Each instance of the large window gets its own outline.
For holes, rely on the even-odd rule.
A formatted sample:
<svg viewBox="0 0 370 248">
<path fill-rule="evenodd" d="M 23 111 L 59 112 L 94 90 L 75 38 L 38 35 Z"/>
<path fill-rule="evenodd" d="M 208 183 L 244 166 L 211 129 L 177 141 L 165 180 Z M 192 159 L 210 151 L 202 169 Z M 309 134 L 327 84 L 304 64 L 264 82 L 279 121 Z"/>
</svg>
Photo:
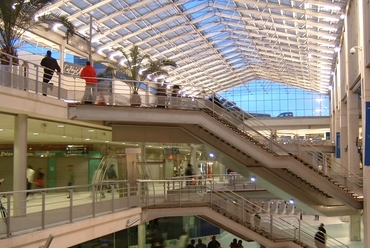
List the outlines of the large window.
<svg viewBox="0 0 370 248">
<path fill-rule="evenodd" d="M 250 83 L 236 87 L 220 93 L 220 95 L 224 97 L 230 101 L 235 102 L 237 106 L 250 113 L 269 114 L 273 117 L 277 116 L 281 113 L 288 112 L 292 112 L 294 116 L 330 116 L 330 105 L 329 94 L 322 94 L 286 85 L 263 80 L 257 80 Z"/>
</svg>

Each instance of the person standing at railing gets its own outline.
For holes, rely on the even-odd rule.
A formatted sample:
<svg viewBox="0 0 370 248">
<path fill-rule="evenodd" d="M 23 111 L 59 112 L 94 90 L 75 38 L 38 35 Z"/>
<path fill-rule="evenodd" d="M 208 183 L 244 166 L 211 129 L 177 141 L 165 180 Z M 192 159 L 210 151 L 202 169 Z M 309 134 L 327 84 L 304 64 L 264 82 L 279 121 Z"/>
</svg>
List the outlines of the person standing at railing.
<svg viewBox="0 0 370 248">
<path fill-rule="evenodd" d="M 61 69 L 56 59 L 51 56 L 52 54 L 53 53 L 49 50 L 48 49 L 46 56 L 42 59 L 40 64 L 44 67 L 43 82 L 42 88 L 42 92 L 44 96 L 47 96 L 47 90 L 49 87 L 51 92 L 53 89 L 53 83 L 49 83 L 52 78 L 55 71 L 57 71 L 57 74 L 60 75 L 61 71 Z"/>
<path fill-rule="evenodd" d="M 98 80 L 96 76 L 96 72 L 90 61 L 87 61 L 85 67 L 81 70 L 80 75 L 81 78 L 85 79 L 86 84 L 85 85 L 85 91 L 83 96 L 81 100 L 81 103 L 90 103 L 94 104 L 96 99 L 97 93 L 97 86 Z M 88 101 L 91 100 L 91 102 Z"/>
<path fill-rule="evenodd" d="M 192 185 L 192 180 L 194 180 L 193 176 L 194 174 L 192 166 L 189 162 L 185 171 L 185 175 L 186 185 Z"/>
</svg>

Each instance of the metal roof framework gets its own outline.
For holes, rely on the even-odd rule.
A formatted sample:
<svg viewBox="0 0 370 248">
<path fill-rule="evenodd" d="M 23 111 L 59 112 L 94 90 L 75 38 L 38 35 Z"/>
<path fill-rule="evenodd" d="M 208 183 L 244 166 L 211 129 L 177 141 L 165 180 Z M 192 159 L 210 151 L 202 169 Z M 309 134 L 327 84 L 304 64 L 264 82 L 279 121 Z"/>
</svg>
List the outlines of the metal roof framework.
<svg viewBox="0 0 370 248">
<path fill-rule="evenodd" d="M 168 68 L 170 74 L 165 80 L 170 83 L 180 85 L 186 94 L 195 96 L 203 92 L 221 92 L 237 86 L 246 84 L 255 80 L 266 80 L 321 93 L 327 92 L 332 79 L 343 31 L 344 19 L 348 1 L 334 0 L 304 0 L 298 1 L 284 0 L 142 0 L 60 0 L 46 7 L 42 12 L 54 11 L 67 14 L 76 27 L 78 34 L 90 40 L 90 16 L 93 27 L 91 38 L 93 51 L 110 59 L 122 61 L 123 57 L 113 49 L 120 46 L 127 50 L 134 44 L 138 45 L 144 53 L 149 53 L 153 59 L 173 59 L 177 64 L 177 68 Z"/>
</svg>

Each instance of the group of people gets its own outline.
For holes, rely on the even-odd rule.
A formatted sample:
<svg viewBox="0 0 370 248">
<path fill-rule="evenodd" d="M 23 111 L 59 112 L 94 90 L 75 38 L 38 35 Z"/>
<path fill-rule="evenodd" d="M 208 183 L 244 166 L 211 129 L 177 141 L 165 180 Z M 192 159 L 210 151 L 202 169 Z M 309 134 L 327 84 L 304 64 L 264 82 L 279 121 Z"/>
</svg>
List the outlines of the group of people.
<svg viewBox="0 0 370 248">
<path fill-rule="evenodd" d="M 37 189 L 38 188 L 44 188 L 44 179 L 45 173 L 43 168 L 39 168 L 36 173 L 31 165 L 28 165 L 27 172 L 26 170 L 27 186 L 27 190 L 28 190 L 32 189 L 32 185 L 35 185 Z M 27 198 L 30 193 L 31 192 L 27 192 L 26 196 Z"/>
<path fill-rule="evenodd" d="M 39 168 L 36 173 L 35 171 L 31 165 L 28 165 L 26 172 L 27 186 L 27 190 L 31 190 L 33 185 L 38 189 L 44 188 L 44 182 L 45 172 L 43 168 Z M 68 165 L 67 170 L 67 176 L 68 180 L 67 184 L 68 186 L 72 186 L 73 185 L 75 181 L 75 177 L 73 167 L 73 165 Z M 26 197 L 28 197 L 30 193 L 31 192 L 27 192 Z M 70 196 L 67 197 L 70 198 Z"/>
<path fill-rule="evenodd" d="M 216 240 L 216 236 L 212 236 L 212 240 L 208 243 L 208 246 L 202 242 L 202 239 L 198 239 L 197 244 L 195 244 L 195 239 L 193 239 L 189 242 L 191 243 L 187 245 L 186 248 L 219 248 L 221 247 L 220 243 Z"/>
<path fill-rule="evenodd" d="M 242 244 L 242 240 L 237 240 L 235 237 L 231 243 L 230 242 L 229 248 L 244 248 Z"/>
<path fill-rule="evenodd" d="M 81 78 L 85 79 L 85 91 L 83 96 L 81 100 L 82 103 L 95 103 L 97 96 L 97 85 L 98 81 L 97 77 L 96 72 L 90 61 L 87 61 L 85 67 L 81 70 L 80 75 Z M 53 91 L 53 83 L 50 82 L 55 72 L 55 70 L 59 76 L 61 73 L 61 69 L 56 59 L 52 57 L 52 51 L 48 50 L 45 57 L 41 60 L 40 65 L 44 67 L 42 93 L 45 96 L 47 96 L 47 90 Z M 105 100 L 100 102 L 105 104 Z M 102 95 L 98 97 L 104 98 Z"/>
</svg>

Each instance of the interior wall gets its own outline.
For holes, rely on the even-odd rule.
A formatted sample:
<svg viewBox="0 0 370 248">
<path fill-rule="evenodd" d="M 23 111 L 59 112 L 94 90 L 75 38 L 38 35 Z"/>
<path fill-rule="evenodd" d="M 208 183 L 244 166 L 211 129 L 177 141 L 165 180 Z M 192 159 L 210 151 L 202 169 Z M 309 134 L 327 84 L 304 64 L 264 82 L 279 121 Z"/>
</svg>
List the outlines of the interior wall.
<svg viewBox="0 0 370 248">
<path fill-rule="evenodd" d="M 67 165 L 74 165 L 75 179 L 75 185 L 81 185 L 88 184 L 88 164 L 89 158 L 85 157 L 56 157 L 56 187 L 60 187 L 67 186 Z M 13 176 L 15 176 L 13 172 L 13 157 L 0 157 L 0 178 L 5 178 L 4 182 L 1 186 L 1 191 L 13 191 Z M 35 179 L 36 177 L 36 173 L 38 168 L 43 168 L 45 172 L 45 176 L 44 180 L 46 188 L 47 186 L 48 177 L 47 172 L 48 158 L 34 157 L 28 157 L 27 160 L 28 165 L 31 165 L 35 171 Z M 16 175 L 21 176 L 26 180 L 26 175 Z"/>
</svg>

